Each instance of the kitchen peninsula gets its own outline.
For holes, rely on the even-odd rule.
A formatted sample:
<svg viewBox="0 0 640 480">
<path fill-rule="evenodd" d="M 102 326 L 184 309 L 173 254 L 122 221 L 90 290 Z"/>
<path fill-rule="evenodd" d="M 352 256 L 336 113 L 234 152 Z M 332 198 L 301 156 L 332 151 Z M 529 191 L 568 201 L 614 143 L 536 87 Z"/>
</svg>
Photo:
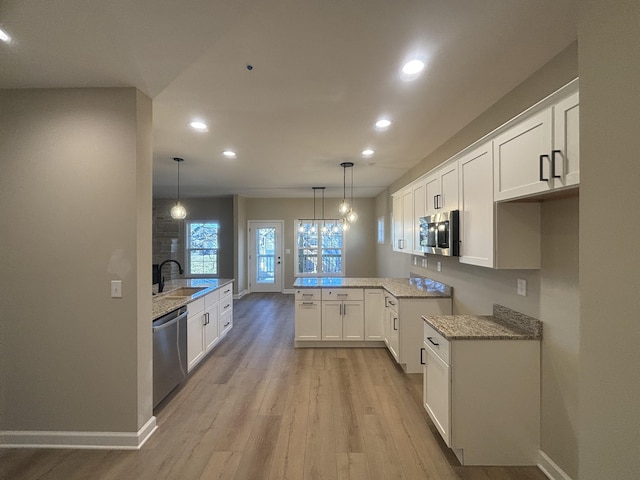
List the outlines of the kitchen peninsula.
<svg viewBox="0 0 640 480">
<path fill-rule="evenodd" d="M 406 373 L 421 373 L 423 315 L 446 315 L 452 312 L 452 287 L 424 277 L 413 276 L 409 278 L 368 278 L 300 277 L 295 282 L 295 347 L 373 347 L 386 346 L 394 358 L 402 367 Z"/>
</svg>

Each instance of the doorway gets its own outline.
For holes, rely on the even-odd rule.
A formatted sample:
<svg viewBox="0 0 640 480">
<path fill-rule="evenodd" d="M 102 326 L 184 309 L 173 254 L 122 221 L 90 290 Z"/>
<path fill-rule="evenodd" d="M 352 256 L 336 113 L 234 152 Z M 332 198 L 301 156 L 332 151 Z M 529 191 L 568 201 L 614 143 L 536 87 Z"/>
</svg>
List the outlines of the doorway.
<svg viewBox="0 0 640 480">
<path fill-rule="evenodd" d="M 282 292 L 283 253 L 283 243 L 282 238 L 284 227 L 284 221 L 248 221 L 249 243 L 249 288 L 251 292 Z"/>
</svg>

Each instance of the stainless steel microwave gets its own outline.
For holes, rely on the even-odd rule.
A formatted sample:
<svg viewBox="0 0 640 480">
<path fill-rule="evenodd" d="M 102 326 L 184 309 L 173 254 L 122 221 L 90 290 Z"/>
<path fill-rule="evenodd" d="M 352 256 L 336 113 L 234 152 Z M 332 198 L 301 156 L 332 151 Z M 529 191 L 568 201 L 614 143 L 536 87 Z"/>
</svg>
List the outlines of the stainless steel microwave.
<svg viewBox="0 0 640 480">
<path fill-rule="evenodd" d="M 456 210 L 419 218 L 420 250 L 426 254 L 436 254 L 446 256 L 459 256 L 459 211 Z"/>
</svg>

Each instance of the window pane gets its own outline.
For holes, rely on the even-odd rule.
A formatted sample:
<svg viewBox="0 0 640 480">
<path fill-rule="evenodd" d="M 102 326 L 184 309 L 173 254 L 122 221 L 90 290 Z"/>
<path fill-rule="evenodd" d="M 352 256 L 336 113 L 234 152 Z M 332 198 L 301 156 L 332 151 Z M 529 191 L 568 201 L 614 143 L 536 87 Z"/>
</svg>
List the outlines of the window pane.
<svg viewBox="0 0 640 480">
<path fill-rule="evenodd" d="M 331 274 L 342 273 L 342 259 L 341 250 L 323 250 L 322 255 L 322 269 L 323 273 Z"/>
<path fill-rule="evenodd" d="M 258 228 L 256 231 L 256 245 L 257 243 L 256 268 L 257 275 L 256 282 L 261 283 L 271 284 L 275 283 L 275 228 Z"/>
<path fill-rule="evenodd" d="M 190 274 L 206 274 L 217 275 L 218 271 L 217 264 L 217 250 L 209 249 L 211 250 L 190 250 Z"/>
<path fill-rule="evenodd" d="M 218 231 L 219 227 L 218 223 L 191 223 L 189 233 L 189 248 L 209 248 L 218 249 Z"/>
<path fill-rule="evenodd" d="M 306 222 L 301 224 L 297 223 L 297 270 L 299 274 L 318 274 L 339 275 L 343 273 L 343 264 L 342 260 L 343 250 L 343 232 L 340 223 L 315 224 L 312 222 Z"/>
</svg>

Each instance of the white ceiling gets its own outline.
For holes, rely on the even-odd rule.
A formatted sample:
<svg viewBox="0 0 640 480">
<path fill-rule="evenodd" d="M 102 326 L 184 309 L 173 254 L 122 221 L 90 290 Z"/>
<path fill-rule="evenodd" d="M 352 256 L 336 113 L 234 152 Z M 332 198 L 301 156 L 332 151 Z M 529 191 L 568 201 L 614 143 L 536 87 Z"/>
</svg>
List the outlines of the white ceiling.
<svg viewBox="0 0 640 480">
<path fill-rule="evenodd" d="M 251 197 L 312 197 L 312 186 L 327 186 L 326 197 L 342 196 L 342 161 L 354 161 L 354 196 L 374 196 L 576 39 L 576 0 L 303 0 L 1 0 L 0 26 L 15 39 L 11 44 L 0 43 L 0 88 L 118 86 L 135 86 L 154 99 L 154 197 L 175 197 L 177 168 L 172 156 L 184 157 L 181 167 L 181 197 L 239 194 Z M 415 54 L 427 60 L 427 70 L 414 82 L 401 81 L 399 71 L 404 61 Z M 374 122 L 384 114 L 395 122 L 385 133 L 374 130 Z M 196 116 L 209 124 L 208 133 L 194 132 L 187 124 Z M 225 159 L 221 152 L 228 147 L 239 153 L 236 160 Z M 371 159 L 363 159 L 359 153 L 368 146 L 377 152 Z"/>
</svg>

